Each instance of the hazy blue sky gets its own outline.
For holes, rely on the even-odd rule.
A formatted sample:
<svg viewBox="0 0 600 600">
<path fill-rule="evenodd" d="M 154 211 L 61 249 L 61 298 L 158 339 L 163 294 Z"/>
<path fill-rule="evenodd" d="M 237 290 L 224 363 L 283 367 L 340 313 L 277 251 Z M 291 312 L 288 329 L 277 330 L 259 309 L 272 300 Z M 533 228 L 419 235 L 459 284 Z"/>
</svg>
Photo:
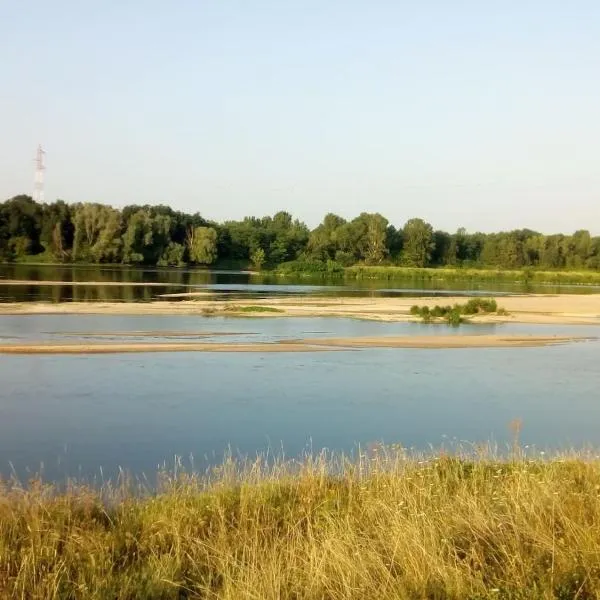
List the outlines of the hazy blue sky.
<svg viewBox="0 0 600 600">
<path fill-rule="evenodd" d="M 33 159 L 38 141 L 48 149 L 46 200 L 97 201 L 120 206 L 131 203 L 165 203 L 219 220 L 287 210 L 314 226 L 328 210 L 350 218 L 363 211 L 379 211 L 398 226 L 411 216 L 423 216 L 436 227 L 485 231 L 526 226 L 546 232 L 588 228 L 600 234 L 600 2 L 596 0 L 419 0 L 0 0 L 0 199 L 32 191 Z"/>
</svg>

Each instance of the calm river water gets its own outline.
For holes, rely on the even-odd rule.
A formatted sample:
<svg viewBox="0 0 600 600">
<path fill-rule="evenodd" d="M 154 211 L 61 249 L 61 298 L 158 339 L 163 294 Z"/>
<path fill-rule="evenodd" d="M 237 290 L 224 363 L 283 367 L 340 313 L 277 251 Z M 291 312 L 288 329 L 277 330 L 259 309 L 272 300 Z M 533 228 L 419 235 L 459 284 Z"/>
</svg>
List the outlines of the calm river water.
<svg viewBox="0 0 600 600">
<path fill-rule="evenodd" d="M 225 449 L 250 455 L 270 449 L 291 456 L 310 449 L 350 450 L 378 442 L 397 443 L 416 448 L 492 440 L 502 445 L 510 440 L 509 421 L 523 419 L 522 443 L 551 448 L 600 444 L 599 362 L 600 343 L 594 341 L 554 347 L 438 350 L 384 349 L 304 353 L 179 353 L 61 356 L 0 356 L 0 472 L 7 475 L 13 468 L 22 479 L 43 467 L 46 478 L 62 479 L 65 475 L 93 476 L 114 474 L 119 466 L 137 474 L 153 474 L 160 463 L 172 464 L 174 456 L 193 457 L 197 467 L 218 461 Z M 122 332 L 147 331 L 235 333 L 226 341 L 261 341 L 312 336 L 419 335 L 531 332 L 599 336 L 600 328 L 584 326 L 462 326 L 456 329 L 433 325 L 393 324 L 329 318 L 299 319 L 233 319 L 186 316 L 0 316 L 0 338 L 6 343 L 33 340 L 94 339 L 94 333 L 108 333 L 111 340 L 128 339 Z"/>
<path fill-rule="evenodd" d="M 238 271 L 211 271 L 195 269 L 167 269 L 65 265 L 61 266 L 39 265 L 0 265 L 0 302 L 48 301 L 53 302 L 80 301 L 143 301 L 161 300 L 164 294 L 205 291 L 211 292 L 218 297 L 263 297 L 276 295 L 309 294 L 344 296 L 366 296 L 370 295 L 393 296 L 430 296 L 452 294 L 500 295 L 510 293 L 599 293 L 600 287 L 580 285 L 551 285 L 469 280 L 446 281 L 417 279 L 395 280 L 347 280 L 337 277 L 326 279 L 318 278 L 290 277 L 286 278 Z M 8 285 L 2 283 L 2 279 L 38 282 L 46 281 L 61 282 L 57 285 Z M 94 282 L 87 285 L 72 285 L 78 282 Z"/>
</svg>

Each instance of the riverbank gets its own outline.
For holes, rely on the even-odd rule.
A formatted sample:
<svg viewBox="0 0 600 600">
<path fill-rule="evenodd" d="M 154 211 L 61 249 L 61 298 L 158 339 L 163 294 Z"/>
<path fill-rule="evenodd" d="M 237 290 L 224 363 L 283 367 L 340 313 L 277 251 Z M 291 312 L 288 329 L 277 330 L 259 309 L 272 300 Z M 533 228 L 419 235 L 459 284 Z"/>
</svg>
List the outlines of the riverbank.
<svg viewBox="0 0 600 600">
<path fill-rule="evenodd" d="M 344 278 L 357 279 L 401 280 L 434 281 L 477 281 L 576 285 L 600 285 L 600 271 L 594 270 L 546 270 L 533 268 L 519 269 L 512 269 L 453 267 L 424 268 L 393 266 L 374 266 L 356 265 L 344 268 L 343 272 Z"/>
<path fill-rule="evenodd" d="M 208 299 L 205 292 L 182 294 L 181 300 L 175 301 L 171 299 L 140 303 L 111 302 L 19 303 L 0 303 L 0 315 L 79 314 L 168 315 L 180 314 L 187 315 L 265 317 L 305 317 L 334 316 L 385 321 L 421 321 L 410 313 L 410 308 L 415 304 L 430 306 L 464 304 L 468 297 L 418 298 L 384 298 L 380 297 L 364 298 L 285 297 L 263 299 L 251 299 L 251 306 L 247 302 Z M 491 323 L 501 323 L 505 322 L 539 324 L 600 324 L 600 295 L 530 295 L 501 297 L 499 305 L 507 311 L 507 315 L 486 314 L 469 317 L 472 322 Z"/>
<path fill-rule="evenodd" d="M 494 457 L 408 456 L 399 449 L 374 448 L 357 462 L 321 459 L 268 467 L 260 460 L 239 472 L 230 461 L 216 470 L 211 481 L 195 475 L 161 476 L 158 493 L 132 492 L 128 484 L 105 484 L 101 489 L 71 484 L 66 492 L 34 483 L 26 490 L 7 483 L 0 491 L 0 596 L 8 598 L 152 598 L 298 600 L 395 600 L 399 598 L 489 599 L 596 598 L 600 585 L 598 554 L 600 547 L 600 460 L 589 456 L 559 456 L 550 460 L 525 457 L 517 448 L 511 460 L 500 461 Z"/>
</svg>

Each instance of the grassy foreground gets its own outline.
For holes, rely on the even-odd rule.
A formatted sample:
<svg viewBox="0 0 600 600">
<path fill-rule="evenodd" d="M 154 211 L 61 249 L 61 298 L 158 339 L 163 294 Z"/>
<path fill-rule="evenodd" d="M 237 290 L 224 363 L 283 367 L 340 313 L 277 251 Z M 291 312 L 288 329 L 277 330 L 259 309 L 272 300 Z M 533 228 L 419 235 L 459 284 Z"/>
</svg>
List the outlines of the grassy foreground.
<svg viewBox="0 0 600 600">
<path fill-rule="evenodd" d="M 600 459 L 574 456 L 529 460 L 519 454 L 507 462 L 485 456 L 463 459 L 446 456 L 425 459 L 383 449 L 355 462 L 307 459 L 302 465 L 267 467 L 258 462 L 239 473 L 234 463 L 225 463 L 210 480 L 194 476 L 163 477 L 158 493 L 144 496 L 132 494 L 123 486 L 96 490 L 74 486 L 63 492 L 35 483 L 26 491 L 15 485 L 4 485 L 0 493 L 0 598 L 179 599 L 183 598 L 272 599 L 437 599 L 534 598 L 587 599 L 600 597 Z"/>
</svg>

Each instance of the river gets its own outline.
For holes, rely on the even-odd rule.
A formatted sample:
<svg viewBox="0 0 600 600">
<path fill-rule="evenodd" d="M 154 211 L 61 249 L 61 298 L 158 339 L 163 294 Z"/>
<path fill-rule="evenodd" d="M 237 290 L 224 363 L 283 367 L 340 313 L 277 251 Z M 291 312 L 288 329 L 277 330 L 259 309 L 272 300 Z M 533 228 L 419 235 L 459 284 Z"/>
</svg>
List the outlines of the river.
<svg viewBox="0 0 600 600">
<path fill-rule="evenodd" d="M 171 269 L 65 265 L 61 266 L 39 265 L 0 265 L 0 302 L 23 302 L 34 301 L 65 302 L 72 301 L 145 302 L 163 299 L 165 294 L 200 291 L 209 291 L 216 297 L 263 297 L 277 295 L 304 294 L 334 296 L 407 296 L 480 295 L 522 293 L 599 293 L 599 286 L 528 284 L 521 282 L 462 280 L 453 281 L 413 279 L 398 280 L 356 279 L 309 277 L 281 277 L 270 274 L 256 274 L 240 271 L 211 271 L 199 269 Z M 7 285 L 3 280 L 31 281 L 29 285 Z M 51 282 L 61 283 L 43 285 L 36 282 Z"/>
<path fill-rule="evenodd" d="M 589 342 L 533 348 L 457 349 L 375 349 L 286 353 L 183 353 L 27 356 L 0 355 L 0 473 L 26 479 L 40 470 L 48 480 L 61 480 L 70 475 L 89 479 L 114 476 L 121 468 L 137 476 L 153 475 L 159 465 L 172 466 L 176 456 L 197 469 L 219 461 L 228 448 L 235 454 L 254 456 L 266 452 L 290 456 L 327 449 L 348 452 L 382 442 L 420 449 L 492 441 L 504 449 L 511 440 L 510 421 L 523 419 L 522 443 L 544 449 L 600 444 L 600 409 L 596 390 L 600 389 L 599 342 Z M 196 316 L 32 315 L 0 317 L 0 335 L 6 342 L 127 339 L 127 332 L 150 332 L 154 342 L 167 330 L 171 341 L 177 332 L 229 333 L 228 341 L 269 341 L 316 336 L 409 335 L 524 333 L 599 336 L 600 326 L 464 325 L 456 329 L 441 325 L 371 322 L 339 318 L 229 318 Z"/>
</svg>

